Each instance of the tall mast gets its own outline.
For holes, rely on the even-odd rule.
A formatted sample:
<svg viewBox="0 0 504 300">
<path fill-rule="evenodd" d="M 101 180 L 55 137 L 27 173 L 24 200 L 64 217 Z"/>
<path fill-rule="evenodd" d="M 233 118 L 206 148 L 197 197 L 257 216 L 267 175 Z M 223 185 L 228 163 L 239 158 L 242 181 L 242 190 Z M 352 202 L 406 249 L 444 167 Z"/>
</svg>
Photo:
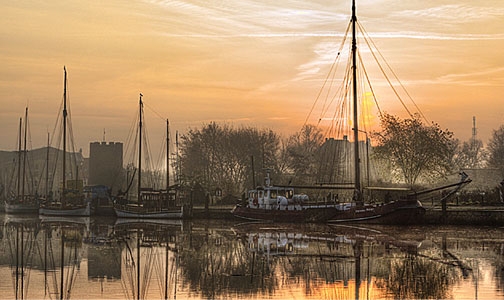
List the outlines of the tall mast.
<svg viewBox="0 0 504 300">
<path fill-rule="evenodd" d="M 138 174 L 138 189 L 137 193 L 138 197 L 138 204 L 141 200 L 141 171 L 142 137 L 142 109 L 143 111 L 142 92 L 139 95 L 139 151 Z M 137 300 L 141 299 L 140 294 L 141 289 L 140 284 L 140 246 L 139 233 L 137 230 Z"/>
<path fill-rule="evenodd" d="M 47 134 L 47 142 L 46 161 L 46 177 L 45 196 L 46 201 L 48 198 L 49 190 L 48 192 L 49 180 L 49 158 L 50 144 L 49 131 Z"/>
<path fill-rule="evenodd" d="M 63 172 L 62 177 L 63 182 L 62 185 L 63 188 L 62 193 L 62 199 L 61 197 L 62 205 L 65 199 L 66 179 L 66 173 L 65 175 L 66 169 L 66 133 L 67 105 L 67 76 L 66 67 L 64 67 L 64 98 L 63 119 L 63 159 L 62 168 Z"/>
<path fill-rule="evenodd" d="M 179 185 L 180 183 L 180 173 L 179 150 L 178 135 L 178 131 L 176 131 L 176 180 Z"/>
<path fill-rule="evenodd" d="M 23 162 L 22 181 L 22 189 L 21 187 L 22 193 L 22 198 L 20 199 L 23 199 L 25 195 L 25 185 L 26 161 L 27 141 L 27 132 L 28 112 L 28 107 L 25 108 L 25 113 L 24 132 L 24 141 L 23 158 Z"/>
<path fill-rule="evenodd" d="M 142 151 L 142 113 L 143 107 L 142 96 L 143 96 L 140 92 L 139 97 L 140 95 L 139 102 L 139 151 L 138 172 L 138 189 L 137 193 L 138 199 L 137 201 L 140 202 L 141 196 L 141 171 Z"/>
<path fill-rule="evenodd" d="M 355 183 L 356 201 L 359 202 L 361 201 L 361 193 L 360 172 L 359 141 L 358 112 L 357 89 L 357 62 L 356 54 L 357 50 L 356 35 L 356 24 L 357 20 L 356 13 L 355 0 L 353 0 L 352 4 L 352 63 L 353 103 L 354 143 L 354 155 Z"/>
<path fill-rule="evenodd" d="M 17 180 L 17 197 L 19 197 L 21 192 L 20 190 L 21 188 L 21 157 L 22 137 L 22 118 L 20 118 L 19 123 L 19 138 L 18 153 L 18 157 Z"/>
<path fill-rule="evenodd" d="M 170 180 L 169 171 L 169 154 L 170 150 L 169 145 L 169 121 L 167 118 L 166 122 L 167 126 L 166 139 L 166 189 L 168 193 L 169 185 L 169 178 Z"/>
</svg>

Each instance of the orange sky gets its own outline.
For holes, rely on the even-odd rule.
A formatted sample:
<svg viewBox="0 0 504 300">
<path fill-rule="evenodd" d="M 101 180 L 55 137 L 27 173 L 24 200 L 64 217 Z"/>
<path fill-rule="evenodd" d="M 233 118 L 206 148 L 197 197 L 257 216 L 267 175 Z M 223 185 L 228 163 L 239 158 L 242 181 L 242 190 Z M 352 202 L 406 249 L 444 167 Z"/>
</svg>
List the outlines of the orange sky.
<svg viewBox="0 0 504 300">
<path fill-rule="evenodd" d="M 0 149 L 13 150 L 16 145 L 18 122 L 28 104 L 30 112 L 31 138 L 33 148 L 45 146 L 46 132 L 53 130 L 63 93 L 63 65 L 68 68 L 69 90 L 76 147 L 88 152 L 90 141 L 102 141 L 104 128 L 107 141 L 125 141 L 137 107 L 138 95 L 142 91 L 146 105 L 158 113 L 148 120 L 151 142 L 160 143 L 165 129 L 162 117 L 171 119 L 173 135 L 175 130 L 182 132 L 212 121 L 271 128 L 286 135 L 294 133 L 304 122 L 328 71 L 350 17 L 350 1 L 265 0 L 261 1 L 164 1 L 160 0 L 130 1 L 7 1 L 1 0 L 2 14 L 0 21 Z M 478 137 L 486 143 L 494 130 L 504 123 L 504 103 L 501 94 L 504 90 L 504 1 L 367 0 L 357 2 L 358 18 L 427 118 L 454 132 L 457 139 L 466 140 L 471 136 L 472 116 L 477 117 Z M 382 82 L 374 88 L 386 98 Z M 394 105 L 385 110 L 395 113 Z"/>
</svg>

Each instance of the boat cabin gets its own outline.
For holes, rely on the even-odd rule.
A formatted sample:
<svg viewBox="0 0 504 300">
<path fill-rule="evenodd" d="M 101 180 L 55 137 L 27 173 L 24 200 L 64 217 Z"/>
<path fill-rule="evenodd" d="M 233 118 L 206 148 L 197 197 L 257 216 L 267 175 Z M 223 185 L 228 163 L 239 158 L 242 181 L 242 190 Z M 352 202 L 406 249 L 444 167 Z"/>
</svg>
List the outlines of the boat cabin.
<svg viewBox="0 0 504 300">
<path fill-rule="evenodd" d="M 258 208 L 274 210 L 301 210 L 301 206 L 304 201 L 308 200 L 308 195 L 294 195 L 294 188 L 284 187 L 268 186 L 262 187 L 262 186 L 248 191 L 248 206 L 251 208 Z"/>
</svg>

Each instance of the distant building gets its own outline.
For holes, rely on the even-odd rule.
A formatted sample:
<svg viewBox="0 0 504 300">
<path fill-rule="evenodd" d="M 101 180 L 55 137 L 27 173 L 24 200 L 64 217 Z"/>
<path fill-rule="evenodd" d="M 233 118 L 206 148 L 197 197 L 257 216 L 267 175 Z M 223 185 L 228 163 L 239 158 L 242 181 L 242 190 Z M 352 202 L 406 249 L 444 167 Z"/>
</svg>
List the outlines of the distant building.
<svg viewBox="0 0 504 300">
<path fill-rule="evenodd" d="M 495 189 L 500 186 L 500 183 L 503 179 L 501 173 L 499 169 L 493 169 L 489 168 L 479 169 L 474 168 L 470 169 L 468 168 L 461 170 L 468 174 L 472 182 L 465 187 L 464 186 L 464 190 L 471 191 L 477 190 L 482 191 L 489 191 Z"/>
<path fill-rule="evenodd" d="M 323 162 L 319 167 L 318 172 L 318 183 L 335 183 L 344 184 L 353 183 L 355 179 L 354 160 L 354 142 L 350 142 L 347 136 L 344 136 L 343 139 L 326 138 L 325 142 L 321 146 L 319 150 L 320 161 Z M 368 151 L 372 152 L 372 147 L 364 141 L 359 141 L 359 145 L 361 178 L 362 183 L 367 183 L 369 175 L 368 168 L 368 163 L 369 155 Z"/>
<path fill-rule="evenodd" d="M 90 142 L 89 173 L 88 185 L 104 185 L 112 189 L 113 194 L 120 188 L 123 163 L 123 144 L 119 142 L 109 142 L 108 144 L 105 142 Z"/>
<path fill-rule="evenodd" d="M 29 150 L 27 154 L 27 160 L 26 171 L 27 169 L 26 190 L 28 194 L 36 193 L 43 196 L 47 192 L 56 191 L 61 189 L 62 181 L 62 163 L 63 151 L 52 147 L 44 147 L 36 149 Z M 14 192 L 15 186 L 15 180 L 18 164 L 18 151 L 0 151 L 0 197 Z M 87 181 L 87 170 L 84 157 L 82 155 L 82 149 L 78 152 L 67 152 L 66 161 L 66 179 L 70 181 L 77 179 L 82 180 L 85 185 Z"/>
</svg>

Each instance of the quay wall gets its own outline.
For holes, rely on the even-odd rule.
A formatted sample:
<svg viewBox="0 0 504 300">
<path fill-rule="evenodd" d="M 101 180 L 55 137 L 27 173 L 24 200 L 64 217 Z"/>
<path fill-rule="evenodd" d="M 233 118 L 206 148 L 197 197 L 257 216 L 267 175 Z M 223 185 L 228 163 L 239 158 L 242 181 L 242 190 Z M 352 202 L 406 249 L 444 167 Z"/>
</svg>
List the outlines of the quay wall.
<svg viewBox="0 0 504 300">
<path fill-rule="evenodd" d="M 448 208 L 445 213 L 440 209 L 428 209 L 425 214 L 424 219 L 424 224 L 434 225 L 438 224 L 457 225 L 472 225 L 495 226 L 504 226 L 504 209 L 500 208 Z"/>
</svg>

